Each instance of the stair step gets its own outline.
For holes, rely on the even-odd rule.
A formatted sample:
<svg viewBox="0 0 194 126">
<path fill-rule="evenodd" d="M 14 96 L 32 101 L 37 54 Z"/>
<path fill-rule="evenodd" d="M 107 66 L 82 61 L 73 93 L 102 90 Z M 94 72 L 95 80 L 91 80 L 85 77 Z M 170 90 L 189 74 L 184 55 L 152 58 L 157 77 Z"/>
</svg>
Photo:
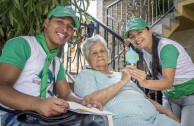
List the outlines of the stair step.
<svg viewBox="0 0 194 126">
<path fill-rule="evenodd" d="M 174 12 L 170 12 L 172 13 L 169 13 L 162 18 L 157 24 L 162 24 L 166 26 L 170 27 L 171 23 L 171 21 L 175 20 L 174 16 Z"/>
<path fill-rule="evenodd" d="M 177 14 L 176 12 L 177 17 L 181 17 L 182 16 L 189 19 L 189 20 L 194 21 L 193 9 L 194 7 L 194 0 L 184 0 L 186 1 L 181 1 L 177 2 L 177 7 L 176 5 Z"/>
<path fill-rule="evenodd" d="M 152 27 L 152 31 L 157 33 L 158 34 L 162 35 L 163 33 L 163 25 L 162 24 L 158 24 Z"/>
<path fill-rule="evenodd" d="M 164 36 L 165 37 L 169 37 L 172 32 L 178 27 L 179 23 L 175 18 L 174 13 L 175 12 L 170 12 L 172 13 L 169 13 L 159 21 L 156 25 L 152 27 L 152 30 L 157 33 Z"/>
</svg>

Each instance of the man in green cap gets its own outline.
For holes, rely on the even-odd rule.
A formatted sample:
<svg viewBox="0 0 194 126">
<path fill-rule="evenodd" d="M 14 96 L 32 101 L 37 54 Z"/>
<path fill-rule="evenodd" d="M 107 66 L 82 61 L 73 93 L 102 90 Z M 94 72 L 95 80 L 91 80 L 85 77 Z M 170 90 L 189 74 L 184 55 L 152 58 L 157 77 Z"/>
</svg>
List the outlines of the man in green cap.
<svg viewBox="0 0 194 126">
<path fill-rule="evenodd" d="M 48 117 L 62 114 L 68 112 L 60 106 L 68 107 L 68 103 L 64 100 L 73 101 L 85 105 L 89 107 L 96 107 L 101 109 L 101 104 L 89 97 L 83 99 L 76 96 L 71 90 L 66 80 L 64 69 L 62 64 L 57 56 L 59 50 L 59 46 L 65 44 L 70 38 L 74 32 L 74 28 L 79 28 L 80 24 L 71 6 L 58 6 L 50 12 L 44 22 L 44 32 L 34 36 L 22 36 L 14 38 L 8 41 L 4 47 L 0 60 L 0 106 L 8 109 L 9 110 L 27 110 L 34 111 L 38 113 Z M 19 125 L 26 126 L 31 124 L 25 124 L 18 122 L 14 115 L 8 112 L 0 110 L 1 121 L 3 126 L 15 126 Z M 59 98 L 51 98 L 53 90 L 54 86 L 57 94 Z"/>
</svg>

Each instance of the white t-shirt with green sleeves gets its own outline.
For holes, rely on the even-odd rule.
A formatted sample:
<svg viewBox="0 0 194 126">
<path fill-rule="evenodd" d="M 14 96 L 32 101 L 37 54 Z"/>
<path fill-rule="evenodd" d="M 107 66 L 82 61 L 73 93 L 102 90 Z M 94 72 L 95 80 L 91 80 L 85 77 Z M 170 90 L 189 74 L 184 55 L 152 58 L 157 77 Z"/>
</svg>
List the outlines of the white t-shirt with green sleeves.
<svg viewBox="0 0 194 126">
<path fill-rule="evenodd" d="M 175 97 L 181 97 L 176 94 L 178 93 L 180 95 L 188 95 L 189 94 L 194 93 L 194 65 L 191 58 L 182 46 L 178 43 L 172 40 L 164 38 L 162 38 L 159 43 L 158 47 L 158 51 L 160 63 L 162 67 L 162 69 L 167 68 L 172 68 L 176 69 L 175 73 L 175 77 L 172 89 L 168 90 L 164 90 L 164 92 L 171 92 L 171 93 L 176 95 Z M 151 71 L 152 55 L 147 52 L 148 51 L 143 50 L 143 52 L 144 58 L 147 64 L 150 71 Z M 162 76 L 159 76 L 160 79 L 162 79 Z M 193 88 L 192 90 L 188 88 Z M 182 93 L 182 94 L 179 92 L 183 92 Z"/>
<path fill-rule="evenodd" d="M 40 93 L 40 89 L 42 74 L 43 69 L 46 57 L 47 56 L 45 52 L 35 37 L 31 36 L 20 36 L 22 37 L 17 37 L 12 39 L 7 42 L 3 49 L 3 50 L 2 54 L 0 58 L 0 62 L 10 64 L 15 66 L 22 70 L 22 71 L 18 79 L 14 85 L 14 88 L 19 91 L 23 93 L 38 97 L 39 97 Z M 65 74 L 64 69 L 58 57 L 55 57 L 55 73 L 53 72 L 53 68 L 52 61 L 49 69 L 47 90 L 52 90 L 53 88 L 54 77 L 55 75 L 56 80 L 60 80 L 65 79 Z M 47 92 L 46 97 L 50 96 Z M 1 110 L 0 112 L 0 116 L 2 114 Z"/>
</svg>

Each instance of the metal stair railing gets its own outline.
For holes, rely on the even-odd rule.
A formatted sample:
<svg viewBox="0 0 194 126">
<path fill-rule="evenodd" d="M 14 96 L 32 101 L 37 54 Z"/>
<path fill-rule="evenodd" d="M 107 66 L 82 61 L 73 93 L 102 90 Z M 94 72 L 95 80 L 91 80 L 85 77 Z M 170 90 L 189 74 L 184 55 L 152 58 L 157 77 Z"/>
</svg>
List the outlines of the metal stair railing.
<svg viewBox="0 0 194 126">
<path fill-rule="evenodd" d="M 105 15 L 106 25 L 112 28 L 112 30 L 117 31 L 115 32 L 119 33 L 122 37 L 125 30 L 125 25 L 128 19 L 134 17 L 140 17 L 147 21 L 150 27 L 154 26 L 157 22 L 158 22 L 168 13 L 174 9 L 174 4 L 173 0 L 118 0 L 113 3 L 107 6 L 106 9 Z"/>
</svg>

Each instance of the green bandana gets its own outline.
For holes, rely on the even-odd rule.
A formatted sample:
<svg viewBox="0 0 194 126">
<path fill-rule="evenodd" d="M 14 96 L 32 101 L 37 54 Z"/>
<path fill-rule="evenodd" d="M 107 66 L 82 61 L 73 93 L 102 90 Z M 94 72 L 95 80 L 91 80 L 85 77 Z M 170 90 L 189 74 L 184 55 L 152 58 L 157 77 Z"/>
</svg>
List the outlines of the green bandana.
<svg viewBox="0 0 194 126">
<path fill-rule="evenodd" d="M 39 34 L 41 35 L 36 36 L 36 38 L 41 45 L 45 52 L 46 52 L 47 56 L 45 61 L 43 70 L 42 75 L 41 85 L 40 92 L 40 97 L 42 98 L 46 98 L 46 90 L 47 86 L 48 74 L 49 67 L 51 63 L 51 62 L 53 59 L 53 57 L 57 56 L 58 52 L 59 52 L 59 48 L 55 49 L 51 51 L 49 51 L 45 38 L 43 33 Z"/>
</svg>

